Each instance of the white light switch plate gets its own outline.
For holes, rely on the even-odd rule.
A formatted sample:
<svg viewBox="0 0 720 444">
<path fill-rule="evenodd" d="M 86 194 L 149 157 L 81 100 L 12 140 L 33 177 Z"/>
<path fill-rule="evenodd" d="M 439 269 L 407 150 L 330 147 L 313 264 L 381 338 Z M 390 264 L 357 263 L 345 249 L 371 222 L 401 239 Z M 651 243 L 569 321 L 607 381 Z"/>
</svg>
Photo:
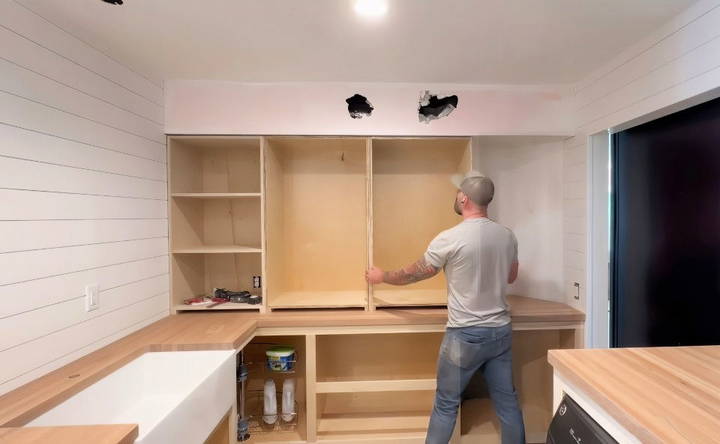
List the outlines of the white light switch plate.
<svg viewBox="0 0 720 444">
<path fill-rule="evenodd" d="M 85 287 L 85 299 L 86 311 L 91 311 L 95 310 L 99 308 L 99 284 L 92 284 Z"/>
</svg>

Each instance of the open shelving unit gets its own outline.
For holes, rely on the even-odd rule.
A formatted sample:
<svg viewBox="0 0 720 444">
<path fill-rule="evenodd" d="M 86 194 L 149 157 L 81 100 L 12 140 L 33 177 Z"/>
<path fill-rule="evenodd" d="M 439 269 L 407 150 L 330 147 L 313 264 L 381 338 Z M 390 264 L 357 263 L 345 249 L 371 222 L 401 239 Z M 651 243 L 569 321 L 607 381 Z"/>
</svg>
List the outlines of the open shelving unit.
<svg viewBox="0 0 720 444">
<path fill-rule="evenodd" d="M 168 142 L 169 187 L 170 203 L 169 213 L 172 287 L 171 304 L 174 311 L 245 310 L 264 310 L 264 306 L 234 303 L 225 303 L 211 307 L 184 305 L 184 299 L 211 295 L 213 288 L 225 288 L 238 291 L 245 290 L 262 296 L 262 288 L 253 289 L 253 276 L 262 276 L 264 260 L 264 207 L 262 138 L 256 137 L 205 136 L 170 136 Z"/>
</svg>

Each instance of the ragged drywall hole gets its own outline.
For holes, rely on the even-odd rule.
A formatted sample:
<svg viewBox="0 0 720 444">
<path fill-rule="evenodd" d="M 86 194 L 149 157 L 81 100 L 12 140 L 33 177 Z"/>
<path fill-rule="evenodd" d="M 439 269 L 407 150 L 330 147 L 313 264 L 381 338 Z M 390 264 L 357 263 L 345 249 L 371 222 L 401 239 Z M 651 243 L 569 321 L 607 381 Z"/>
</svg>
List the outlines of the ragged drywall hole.
<svg viewBox="0 0 720 444">
<path fill-rule="evenodd" d="M 429 123 L 431 120 L 435 120 L 446 116 L 453 112 L 457 107 L 458 103 L 458 99 L 457 95 L 453 95 L 440 98 L 436 95 L 431 94 L 427 89 L 421 96 L 419 101 L 418 116 L 421 122 Z"/>
<path fill-rule="evenodd" d="M 356 94 L 349 98 L 345 100 L 348 105 L 348 111 L 350 115 L 353 119 L 358 119 L 362 118 L 366 116 L 370 117 L 374 109 L 370 102 L 367 99 L 367 98 L 359 94 Z"/>
</svg>

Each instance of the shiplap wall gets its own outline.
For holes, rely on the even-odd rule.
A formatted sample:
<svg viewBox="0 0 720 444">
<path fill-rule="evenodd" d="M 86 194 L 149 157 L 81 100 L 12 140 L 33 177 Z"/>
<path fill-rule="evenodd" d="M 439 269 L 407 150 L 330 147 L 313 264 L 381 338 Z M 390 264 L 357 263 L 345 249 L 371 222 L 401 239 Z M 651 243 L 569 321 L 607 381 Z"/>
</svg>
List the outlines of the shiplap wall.
<svg viewBox="0 0 720 444">
<path fill-rule="evenodd" d="M 621 53 L 612 61 L 574 87 L 570 105 L 575 119 L 576 135 L 564 144 L 564 260 L 566 301 L 584 310 L 585 303 L 587 224 L 586 217 L 588 136 L 609 129 L 626 126 L 628 122 L 640 123 L 696 103 L 698 99 L 715 97 L 720 86 L 720 0 L 701 0 L 646 38 Z M 572 297 L 575 293 L 573 282 L 581 282 L 581 298 L 578 302 Z"/>
<path fill-rule="evenodd" d="M 162 87 L 123 66 L 11 0 L 0 0 L 0 364 L 0 393 L 4 393 L 169 314 L 167 236 L 167 211 L 163 92 Z M 100 309 L 90 312 L 84 311 L 84 286 L 95 283 L 100 285 Z"/>
</svg>

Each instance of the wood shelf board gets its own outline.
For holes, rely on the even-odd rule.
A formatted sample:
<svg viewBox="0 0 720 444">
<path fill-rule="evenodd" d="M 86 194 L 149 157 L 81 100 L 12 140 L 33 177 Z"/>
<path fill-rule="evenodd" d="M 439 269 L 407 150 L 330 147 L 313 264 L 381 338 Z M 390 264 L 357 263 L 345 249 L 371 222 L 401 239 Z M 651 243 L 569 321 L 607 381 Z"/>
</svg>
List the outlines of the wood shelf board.
<svg viewBox="0 0 720 444">
<path fill-rule="evenodd" d="M 272 431 L 251 433 L 250 439 L 244 442 L 248 444 L 258 443 L 271 444 L 304 444 L 307 442 L 302 437 L 298 431 L 285 431 L 281 430 L 279 431 Z"/>
<path fill-rule="evenodd" d="M 262 193 L 201 193 L 172 193 L 171 197 L 178 198 L 184 198 L 207 199 L 223 199 L 246 198 L 258 198 L 262 196 Z"/>
<path fill-rule="evenodd" d="M 397 430 L 398 431 L 380 432 L 371 431 L 367 432 L 322 432 L 318 434 L 318 442 L 330 444 L 355 444 L 362 443 L 385 444 L 424 444 L 426 437 L 426 431 L 410 430 L 411 431 Z"/>
<path fill-rule="evenodd" d="M 447 289 L 376 289 L 372 291 L 373 297 L 374 305 L 379 307 L 400 306 L 443 306 L 447 305 Z"/>
<path fill-rule="evenodd" d="M 409 411 L 405 412 L 379 413 L 358 413 L 322 414 L 318 420 L 318 432 L 369 431 L 375 432 L 385 430 L 423 430 L 427 429 L 429 418 L 429 412 L 417 411 Z"/>
<path fill-rule="evenodd" d="M 284 308 L 333 308 L 356 307 L 366 307 L 367 292 L 363 291 L 304 291 L 300 292 L 285 292 L 268 297 L 268 303 L 271 308 L 279 309 Z"/>
<path fill-rule="evenodd" d="M 179 311 L 212 311 L 235 310 L 251 310 L 258 311 L 261 306 L 260 304 L 256 305 L 245 304 L 241 303 L 233 303 L 229 302 L 217 306 L 208 308 L 207 306 L 197 306 L 182 304 L 177 304 L 173 306 L 174 310 Z"/>
<path fill-rule="evenodd" d="M 172 251 L 173 254 L 218 254 L 263 253 L 261 248 L 241 246 L 198 246 L 200 247 L 178 248 L 174 248 Z"/>
<path fill-rule="evenodd" d="M 425 379 L 390 379 L 382 380 L 326 381 L 317 381 L 316 388 L 317 393 L 344 393 L 367 392 L 403 391 L 436 390 L 436 379 L 431 378 Z"/>
</svg>

